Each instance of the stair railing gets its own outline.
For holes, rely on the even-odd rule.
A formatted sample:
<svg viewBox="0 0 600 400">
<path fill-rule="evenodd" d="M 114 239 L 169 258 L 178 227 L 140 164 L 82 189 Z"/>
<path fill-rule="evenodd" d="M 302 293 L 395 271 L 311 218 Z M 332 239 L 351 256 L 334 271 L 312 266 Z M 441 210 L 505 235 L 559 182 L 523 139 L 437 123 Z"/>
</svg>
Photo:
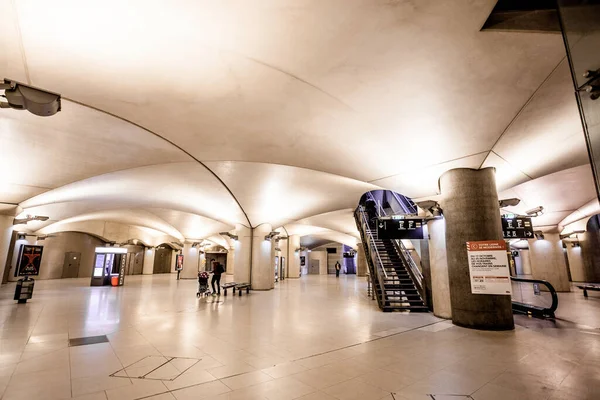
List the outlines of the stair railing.
<svg viewBox="0 0 600 400">
<path fill-rule="evenodd" d="M 400 256 L 418 291 L 425 305 L 427 302 L 425 283 L 424 277 L 413 258 L 411 253 L 405 246 L 401 240 L 395 239 L 397 240 L 392 240 Z"/>
<path fill-rule="evenodd" d="M 362 206 L 359 206 L 356 210 L 355 217 L 363 242 L 367 244 L 365 250 L 367 262 L 369 268 L 372 281 L 376 280 L 379 285 L 380 291 L 376 297 L 380 308 L 383 309 L 386 304 L 384 286 L 384 279 L 389 279 L 384 267 L 379 252 L 375 244 L 374 238 L 370 228 L 367 215 Z M 376 292 L 373 287 L 373 292 Z"/>
</svg>

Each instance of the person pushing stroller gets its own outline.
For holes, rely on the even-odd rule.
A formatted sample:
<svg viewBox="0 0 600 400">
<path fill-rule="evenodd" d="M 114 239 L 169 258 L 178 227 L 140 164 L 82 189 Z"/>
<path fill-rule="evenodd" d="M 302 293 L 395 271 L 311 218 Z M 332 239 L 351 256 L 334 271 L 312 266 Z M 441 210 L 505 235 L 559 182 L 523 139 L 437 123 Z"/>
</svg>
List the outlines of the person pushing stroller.
<svg viewBox="0 0 600 400">
<path fill-rule="evenodd" d="M 213 275 L 211 281 L 212 290 L 212 294 L 213 296 L 218 295 L 220 296 L 220 282 L 222 273 L 225 272 L 225 271 L 222 265 L 218 262 L 213 260 L 212 263 L 212 271 Z M 215 287 L 215 282 L 216 284 L 216 290 Z"/>
</svg>

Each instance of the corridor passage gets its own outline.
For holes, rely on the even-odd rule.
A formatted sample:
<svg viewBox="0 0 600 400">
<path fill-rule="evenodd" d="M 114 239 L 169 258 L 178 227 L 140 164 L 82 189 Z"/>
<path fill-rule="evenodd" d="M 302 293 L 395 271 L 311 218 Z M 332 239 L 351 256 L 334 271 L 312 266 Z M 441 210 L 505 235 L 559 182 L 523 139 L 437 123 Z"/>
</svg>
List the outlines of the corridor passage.
<svg viewBox="0 0 600 400">
<path fill-rule="evenodd" d="M 307 400 L 432 399 L 450 398 L 440 395 L 469 395 L 476 399 L 592 399 L 600 394 L 600 331 L 564 321 L 554 325 L 516 316 L 516 331 L 490 332 L 462 329 L 429 314 L 382 313 L 365 294 L 365 281 L 351 276 L 311 276 L 280 282 L 274 291 L 254 291 L 249 295 L 195 299 L 196 281 L 190 280 L 176 281 L 173 275 L 127 277 L 127 285 L 119 288 L 89 286 L 89 279 L 38 281 L 34 299 L 25 305 L 18 305 L 12 300 L 13 284 L 0 288 L 0 392 L 3 400 L 40 398 L 49 399 L 77 398 L 91 400 L 112 399 L 302 399 Z M 69 339 L 106 335 L 109 342 L 69 347 Z M 572 301 L 579 308 L 594 308 L 600 299 L 590 298 L 588 302 Z"/>
</svg>

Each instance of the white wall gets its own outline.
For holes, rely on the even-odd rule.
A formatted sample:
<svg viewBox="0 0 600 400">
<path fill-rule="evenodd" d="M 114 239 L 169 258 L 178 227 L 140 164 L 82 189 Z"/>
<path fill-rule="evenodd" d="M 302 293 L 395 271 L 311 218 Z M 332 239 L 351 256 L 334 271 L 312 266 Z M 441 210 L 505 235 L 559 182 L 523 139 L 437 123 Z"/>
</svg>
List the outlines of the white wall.
<svg viewBox="0 0 600 400">
<path fill-rule="evenodd" d="M 18 262 L 20 246 L 24 244 L 39 245 L 43 246 L 42 260 L 40 267 L 40 275 L 35 279 L 59 279 L 62 277 L 65 252 L 77 252 L 81 253 L 79 273 L 78 277 L 91 277 L 96 247 L 103 246 L 104 242 L 88 234 L 76 232 L 63 232 L 61 233 L 56 233 L 54 237 L 49 237 L 42 241 L 36 241 L 36 236 L 28 236 L 23 240 L 17 240 L 15 246 L 11 263 L 11 268 L 9 276 L 9 281 L 15 281 L 21 277 L 14 277 L 14 272 Z"/>
</svg>

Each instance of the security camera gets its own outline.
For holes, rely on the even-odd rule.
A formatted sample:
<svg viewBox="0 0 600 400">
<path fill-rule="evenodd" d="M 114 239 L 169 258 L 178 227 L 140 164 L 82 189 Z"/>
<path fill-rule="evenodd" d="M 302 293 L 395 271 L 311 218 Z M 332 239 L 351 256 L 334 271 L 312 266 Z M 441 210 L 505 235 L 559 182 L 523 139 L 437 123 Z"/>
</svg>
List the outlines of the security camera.
<svg viewBox="0 0 600 400">
<path fill-rule="evenodd" d="M 6 79 L 4 79 L 4 83 L 0 83 L 0 90 L 4 89 L 4 97 L 8 102 L 0 102 L 0 108 L 11 108 L 19 110 L 27 110 L 32 113 L 39 116 L 52 116 L 61 110 L 61 95 L 49 92 L 20 83 Z"/>
<path fill-rule="evenodd" d="M 499 200 L 499 207 L 503 208 L 506 207 L 512 206 L 516 206 L 520 203 L 520 199 L 516 198 L 508 198 L 510 199 L 505 199 Z"/>
<path fill-rule="evenodd" d="M 543 210 L 544 210 L 543 206 L 539 206 L 535 208 L 527 211 L 526 210 L 526 214 L 530 216 L 536 217 L 543 214 Z"/>
</svg>

